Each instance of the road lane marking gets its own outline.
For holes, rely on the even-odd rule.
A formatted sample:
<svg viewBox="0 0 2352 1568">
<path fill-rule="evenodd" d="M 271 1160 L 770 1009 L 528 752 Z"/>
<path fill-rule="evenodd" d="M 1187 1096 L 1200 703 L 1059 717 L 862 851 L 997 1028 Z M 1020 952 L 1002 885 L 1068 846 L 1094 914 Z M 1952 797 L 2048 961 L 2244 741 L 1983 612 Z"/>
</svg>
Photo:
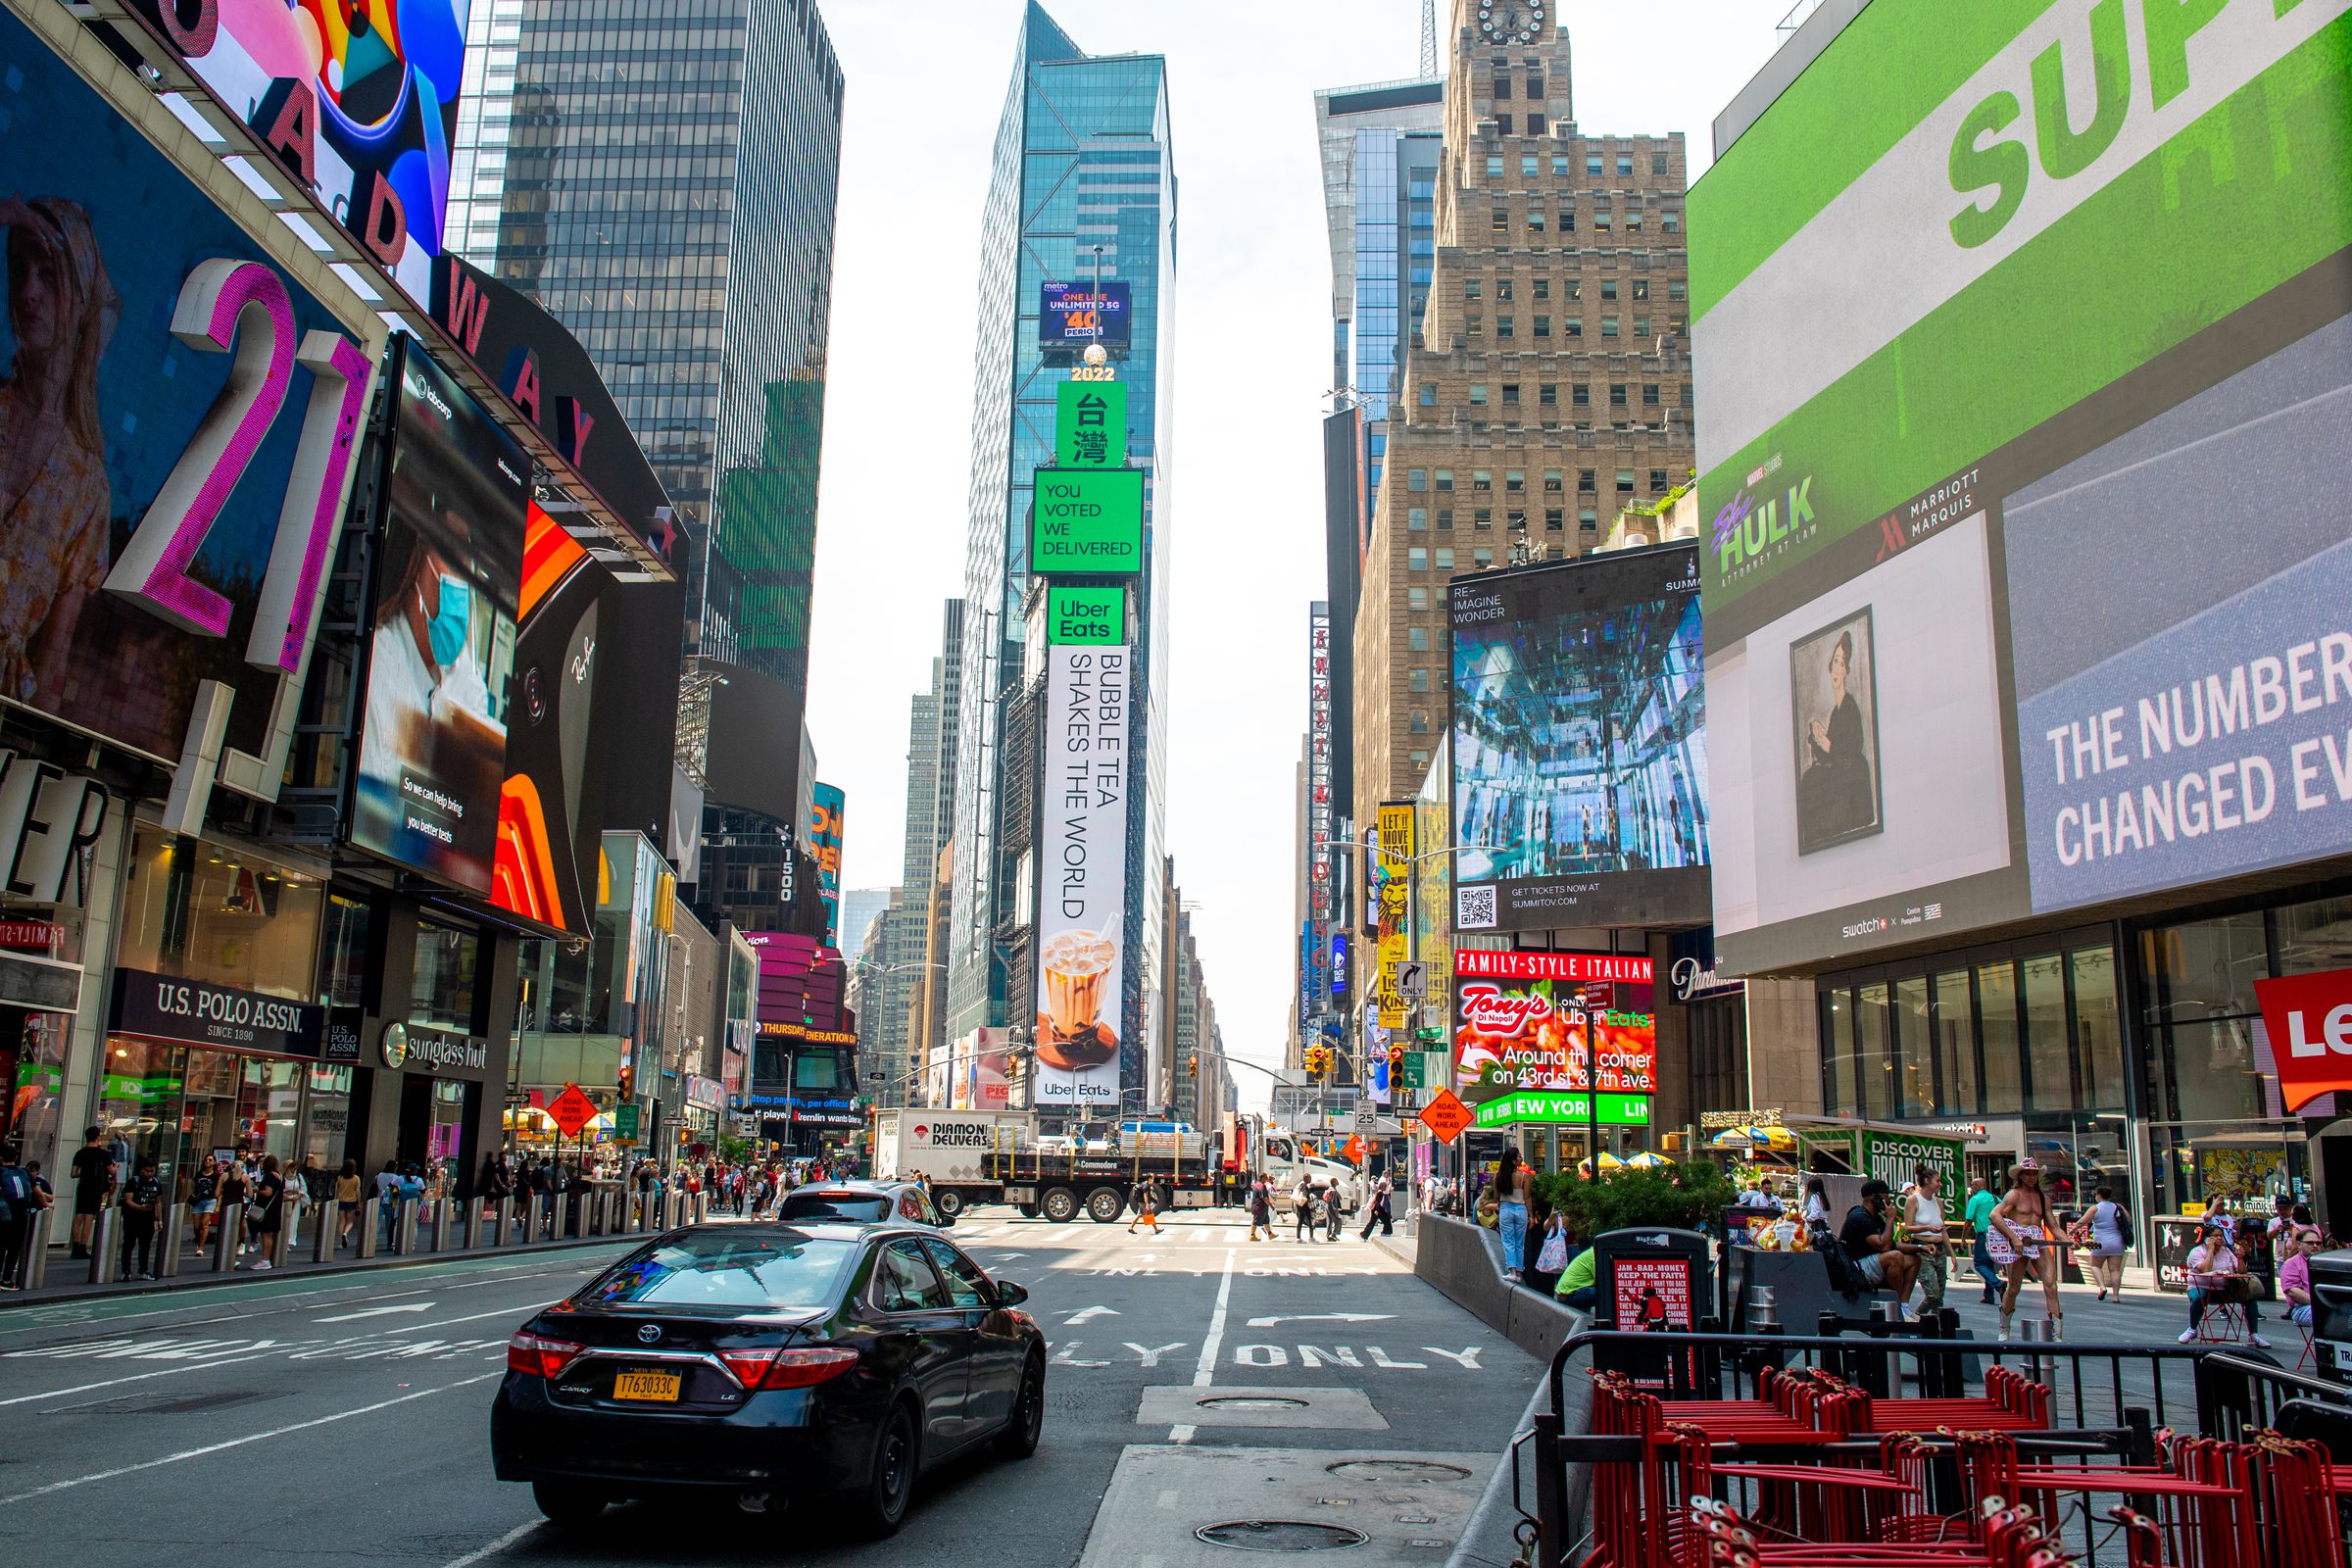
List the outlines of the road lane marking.
<svg viewBox="0 0 2352 1568">
<path fill-rule="evenodd" d="M 1429 1352 L 1445 1356 L 1459 1363 L 1466 1370 L 1480 1370 L 1477 1358 L 1481 1351 L 1481 1348 L 1471 1347 L 1460 1352 L 1451 1351 L 1433 1346 L 1426 1346 L 1421 1348 Z"/>
<path fill-rule="evenodd" d="M 200 1457 L 371 1413 L 436 1395 L 504 1377 L 502 1370 L 339 1412 L 127 1465 L 59 1481 L 0 1498 L 0 1506 L 7 1506 L 79 1487 Z"/>
<path fill-rule="evenodd" d="M 1140 1357 L 1142 1367 L 1146 1369 L 1155 1368 L 1162 1354 L 1183 1348 L 1187 1342 L 1176 1342 L 1156 1348 L 1147 1348 L 1133 1342 L 1123 1342 L 1125 1348 L 1136 1352 Z"/>
<path fill-rule="evenodd" d="M 1095 1360 L 1082 1360 L 1075 1358 L 1075 1353 L 1082 1341 L 1069 1341 L 1058 1347 L 1052 1360 L 1052 1364 L 1077 1368 L 1101 1368 L 1108 1365 L 1108 1361 Z"/>
<path fill-rule="evenodd" d="M 505 1551 L 543 1528 L 544 1521 L 532 1519 L 482 1547 L 451 1561 L 442 1568 L 467 1568 Z"/>
<path fill-rule="evenodd" d="M 1262 1316 L 1249 1319 L 1247 1326 L 1253 1328 L 1267 1328 L 1288 1322 L 1339 1322 L 1353 1323 L 1387 1321 L 1394 1319 L 1394 1314 L 1339 1312 L 1331 1313 Z"/>
<path fill-rule="evenodd" d="M 316 1326 L 348 1322 L 378 1316 L 424 1312 L 431 1309 L 437 1302 L 428 1300 L 398 1305 L 381 1306 L 311 1320 Z"/>
<path fill-rule="evenodd" d="M 1064 1326 L 1079 1326 L 1097 1317 L 1110 1315 L 1122 1315 L 1115 1309 L 1101 1305 L 1095 1305 L 1083 1308 L 1064 1320 Z"/>
<path fill-rule="evenodd" d="M 265 1351 L 223 1359 L 196 1362 L 37 1394 L 0 1398 L 0 1407 L 56 1398 L 102 1389 L 198 1370 L 233 1365 L 269 1357 L 275 1350 Z"/>
<path fill-rule="evenodd" d="M 1218 1291 L 1201 1352 L 1193 1381 L 1194 1388 L 1204 1388 L 1212 1386 L 1217 1354 L 1221 1344 L 1229 1307 L 1237 1250 L 1228 1247 L 1225 1252 Z M 1197 1433 L 1196 1424 L 1178 1424 L 1171 1427 L 1170 1440 L 1171 1444 L 1191 1444 Z"/>
</svg>

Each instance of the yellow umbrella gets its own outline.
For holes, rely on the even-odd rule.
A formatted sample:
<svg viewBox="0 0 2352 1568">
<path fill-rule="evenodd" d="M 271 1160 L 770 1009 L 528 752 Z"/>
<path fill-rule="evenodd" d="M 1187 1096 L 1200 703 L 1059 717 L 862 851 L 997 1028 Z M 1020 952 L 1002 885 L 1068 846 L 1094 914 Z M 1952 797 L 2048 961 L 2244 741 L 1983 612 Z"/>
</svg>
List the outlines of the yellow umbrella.
<svg viewBox="0 0 2352 1568">
<path fill-rule="evenodd" d="M 1600 1155 L 1601 1167 L 1604 1171 L 1623 1167 L 1627 1162 L 1603 1150 Z M 1590 1175 L 1591 1160 L 1580 1160 L 1577 1168 L 1580 1174 Z"/>
<path fill-rule="evenodd" d="M 1670 1162 L 1652 1152 L 1643 1151 L 1628 1158 L 1624 1163 L 1635 1168 L 1654 1168 L 1666 1165 Z"/>
<path fill-rule="evenodd" d="M 520 1131 L 536 1135 L 543 1135 L 554 1127 L 553 1117 L 541 1107 L 525 1105 L 507 1109 L 503 1118 L 505 1131 Z"/>
</svg>

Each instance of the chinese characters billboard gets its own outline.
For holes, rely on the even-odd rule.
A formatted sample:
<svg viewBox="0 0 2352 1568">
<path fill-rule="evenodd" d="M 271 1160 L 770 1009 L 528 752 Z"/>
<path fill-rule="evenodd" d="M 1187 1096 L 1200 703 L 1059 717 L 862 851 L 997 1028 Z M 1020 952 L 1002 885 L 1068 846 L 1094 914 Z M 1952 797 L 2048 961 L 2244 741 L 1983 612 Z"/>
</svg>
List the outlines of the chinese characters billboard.
<svg viewBox="0 0 2352 1568">
<path fill-rule="evenodd" d="M 1456 950 L 1453 964 L 1452 1047 L 1459 1094 L 1473 1102 L 1513 1091 L 1588 1091 L 1650 1094 L 1658 1090 L 1653 975 L 1649 958 L 1641 956 Z M 1597 1054 L 1597 1086 L 1590 1066 Z"/>
</svg>

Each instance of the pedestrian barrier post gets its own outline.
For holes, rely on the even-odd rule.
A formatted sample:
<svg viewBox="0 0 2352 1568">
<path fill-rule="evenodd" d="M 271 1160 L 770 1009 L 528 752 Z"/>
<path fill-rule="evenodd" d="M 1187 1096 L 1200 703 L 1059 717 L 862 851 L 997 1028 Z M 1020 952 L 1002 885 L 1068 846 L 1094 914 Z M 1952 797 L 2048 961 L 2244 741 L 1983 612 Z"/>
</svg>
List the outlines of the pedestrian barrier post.
<svg viewBox="0 0 2352 1568">
<path fill-rule="evenodd" d="M 416 1250 L 418 1225 L 421 1215 L 421 1200 L 404 1198 L 400 1200 L 395 1221 L 395 1243 L 397 1254 L 404 1256 L 413 1255 Z"/>
<path fill-rule="evenodd" d="M 340 1223 L 340 1208 L 330 1200 L 318 1205 L 311 1250 L 311 1261 L 315 1263 L 326 1263 L 334 1260 L 336 1238 Z"/>
<path fill-rule="evenodd" d="M 607 1235 L 608 1205 L 609 1195 L 603 1188 L 593 1188 L 590 1193 L 588 1203 L 588 1233 L 592 1236 Z"/>
<path fill-rule="evenodd" d="M 704 1222 L 708 1213 L 708 1193 L 698 1192 L 692 1196 L 692 1222 L 699 1224 Z"/>
<path fill-rule="evenodd" d="M 490 1243 L 496 1247 L 503 1247 L 508 1244 L 514 1201 L 512 1194 L 498 1199 Z"/>
<path fill-rule="evenodd" d="M 92 1285 L 110 1284 L 116 1277 L 114 1250 L 116 1246 L 120 1209 L 110 1205 L 101 1209 L 93 1227 L 88 1281 Z"/>
<path fill-rule="evenodd" d="M 436 1254 L 448 1250 L 448 1234 L 451 1200 L 445 1197 L 435 1202 L 433 1218 L 431 1222 L 432 1250 Z"/>
<path fill-rule="evenodd" d="M 213 1246 L 212 1269 L 215 1273 L 230 1271 L 236 1260 L 236 1237 L 243 1225 L 242 1204 L 223 1203 L 216 1211 L 216 1225 Z"/>
<path fill-rule="evenodd" d="M 183 1205 L 167 1201 L 159 1207 L 155 1271 L 158 1278 L 168 1280 L 176 1276 L 180 1260 L 184 1210 Z"/>
<path fill-rule="evenodd" d="M 517 1208 L 516 1217 L 519 1224 L 519 1236 L 515 1239 L 516 1245 L 526 1247 L 534 1245 L 538 1239 L 537 1232 L 537 1198 L 535 1194 L 526 1191 L 517 1195 Z"/>
<path fill-rule="evenodd" d="M 362 1201 L 356 1228 L 356 1257 L 360 1260 L 371 1259 L 376 1253 L 378 1245 L 378 1230 L 382 1200 L 379 1194 L 369 1193 Z"/>
<path fill-rule="evenodd" d="M 295 1231 L 295 1218 L 292 1203 L 286 1203 L 281 1208 L 282 1223 L 273 1235 L 269 1246 L 269 1259 L 272 1268 L 283 1268 L 290 1259 Z"/>
<path fill-rule="evenodd" d="M 39 1290 L 44 1283 L 50 1233 L 52 1228 L 53 1209 L 40 1209 L 33 1213 L 25 1238 L 25 1250 L 21 1267 L 21 1288 L 26 1291 Z"/>
</svg>

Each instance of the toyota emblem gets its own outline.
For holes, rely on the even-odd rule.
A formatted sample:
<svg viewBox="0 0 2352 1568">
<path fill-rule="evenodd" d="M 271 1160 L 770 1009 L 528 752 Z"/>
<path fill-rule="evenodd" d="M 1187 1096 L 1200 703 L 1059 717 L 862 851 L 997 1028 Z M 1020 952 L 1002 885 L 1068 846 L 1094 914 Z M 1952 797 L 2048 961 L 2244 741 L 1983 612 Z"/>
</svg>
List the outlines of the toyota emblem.
<svg viewBox="0 0 2352 1568">
<path fill-rule="evenodd" d="M 650 1323 L 640 1326 L 637 1336 L 641 1343 L 648 1345 L 658 1344 L 662 1339 L 662 1331 L 659 1325 Z"/>
</svg>

